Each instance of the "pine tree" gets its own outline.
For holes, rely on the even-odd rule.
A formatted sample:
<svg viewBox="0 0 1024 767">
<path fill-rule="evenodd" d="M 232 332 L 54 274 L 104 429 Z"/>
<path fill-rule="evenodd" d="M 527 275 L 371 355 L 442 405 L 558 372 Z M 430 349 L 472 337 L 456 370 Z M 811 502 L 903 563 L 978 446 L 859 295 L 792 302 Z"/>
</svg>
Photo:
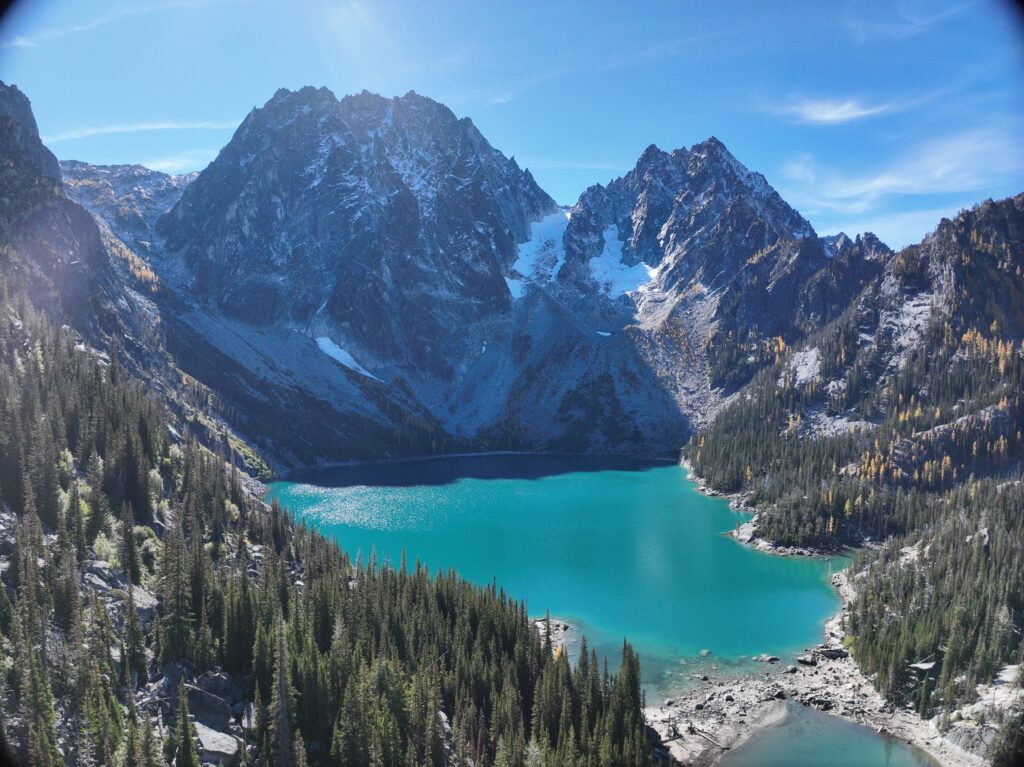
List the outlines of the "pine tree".
<svg viewBox="0 0 1024 767">
<path fill-rule="evenodd" d="M 134 519 L 130 503 L 124 503 L 120 517 L 121 529 L 121 547 L 120 556 L 122 569 L 130 582 L 135 583 L 140 582 L 142 575 L 141 561 L 134 533 Z"/>
<path fill-rule="evenodd" d="M 294 751 L 292 763 L 295 767 L 307 767 L 307 758 L 305 744 L 302 735 L 301 730 L 297 730 L 294 743 Z"/>
<path fill-rule="evenodd" d="M 84 561 L 87 555 L 87 540 L 78 480 L 72 479 L 68 502 L 68 506 L 65 516 L 65 522 L 68 528 L 78 561 Z"/>
<path fill-rule="evenodd" d="M 180 523 L 176 520 L 171 523 L 165 538 L 161 568 L 161 581 L 160 585 L 163 613 L 160 623 L 160 646 L 162 663 L 191 658 L 194 639 L 190 584 L 188 578 L 187 553 Z"/>
<path fill-rule="evenodd" d="M 141 721 L 140 725 L 141 735 L 141 752 L 143 760 L 141 767 L 164 767 L 164 762 L 162 756 L 162 746 L 160 737 L 151 723 L 148 718 L 144 716 Z"/>
<path fill-rule="evenodd" d="M 139 682 L 145 683 L 147 679 L 147 660 L 145 650 L 145 641 L 139 616 L 135 608 L 133 584 L 130 580 L 126 587 L 127 595 L 125 607 L 125 627 L 126 663 L 132 683 L 132 689 L 138 686 Z"/>
<path fill-rule="evenodd" d="M 268 715 L 269 725 L 269 738 L 274 748 L 273 763 L 274 767 L 292 767 L 294 752 L 292 741 L 292 725 L 291 718 L 295 703 L 295 693 L 290 681 L 290 674 L 284 620 L 277 618 L 277 635 L 272 694 Z"/>
<path fill-rule="evenodd" d="M 103 463 L 98 453 L 93 452 L 87 468 L 86 480 L 90 490 L 89 503 L 89 516 L 85 531 L 85 538 L 86 544 L 91 546 L 100 532 L 105 529 L 108 504 L 103 492 Z"/>
<path fill-rule="evenodd" d="M 178 694 L 179 700 L 175 739 L 176 753 L 174 761 L 175 767 L 201 767 L 200 760 L 194 744 L 194 735 L 189 713 L 186 687 L 183 678 L 179 680 Z"/>
</svg>

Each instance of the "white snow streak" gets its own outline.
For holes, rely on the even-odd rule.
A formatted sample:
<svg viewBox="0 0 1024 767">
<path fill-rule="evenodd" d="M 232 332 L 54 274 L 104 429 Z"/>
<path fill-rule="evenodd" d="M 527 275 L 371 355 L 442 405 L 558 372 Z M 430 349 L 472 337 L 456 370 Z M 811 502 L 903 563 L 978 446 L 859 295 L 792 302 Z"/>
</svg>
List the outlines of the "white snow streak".
<svg viewBox="0 0 1024 767">
<path fill-rule="evenodd" d="M 602 254 L 589 260 L 589 267 L 593 278 L 609 296 L 616 297 L 638 290 L 652 279 L 656 270 L 642 262 L 631 266 L 624 264 L 621 259 L 623 243 L 618 237 L 618 227 L 612 224 L 603 232 L 604 246 Z"/>
<path fill-rule="evenodd" d="M 315 339 L 320 350 L 344 366 L 362 375 L 377 381 L 381 380 L 372 374 L 364 368 L 346 351 L 333 342 L 329 337 L 322 336 Z"/>
<path fill-rule="evenodd" d="M 512 271 L 518 273 L 522 278 L 505 278 L 513 299 L 522 297 L 524 290 L 524 281 L 549 282 L 555 279 L 565 260 L 563 238 L 569 219 L 569 211 L 560 210 L 545 217 L 531 225 L 531 239 L 519 246 L 517 259 L 513 265 Z"/>
</svg>

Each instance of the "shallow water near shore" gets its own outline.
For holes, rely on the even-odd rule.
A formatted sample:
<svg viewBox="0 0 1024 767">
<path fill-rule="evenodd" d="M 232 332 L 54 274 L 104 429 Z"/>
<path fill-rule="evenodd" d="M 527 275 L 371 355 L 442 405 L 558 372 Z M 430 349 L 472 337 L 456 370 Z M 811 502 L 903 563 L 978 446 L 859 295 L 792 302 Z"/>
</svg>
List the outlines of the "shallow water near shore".
<svg viewBox="0 0 1024 767">
<path fill-rule="evenodd" d="M 749 517 L 730 508 L 725 500 L 701 495 L 678 464 L 638 460 L 540 455 L 488 455 L 339 467 L 295 476 L 294 481 L 273 483 L 269 496 L 334 539 L 354 558 L 375 550 L 379 561 L 421 560 L 433 570 L 453 568 L 477 584 L 499 583 L 513 598 L 526 599 L 531 616 L 549 613 L 578 625 L 614 669 L 623 638 L 627 636 L 640 653 L 645 685 L 651 702 L 716 667 L 732 674 L 759 667 L 748 658 L 763 652 L 788 657 L 820 641 L 823 622 L 840 607 L 827 578 L 845 559 L 775 557 L 757 552 L 721 535 Z"/>
<path fill-rule="evenodd" d="M 722 767 L 819 767 L 826 764 L 832 767 L 864 767 L 874 765 L 881 767 L 939 767 L 938 763 L 927 754 L 896 739 L 878 734 L 873 730 L 796 704 L 791 704 L 784 718 L 753 733 L 749 739 L 735 750 L 727 754 L 719 763 Z"/>
</svg>

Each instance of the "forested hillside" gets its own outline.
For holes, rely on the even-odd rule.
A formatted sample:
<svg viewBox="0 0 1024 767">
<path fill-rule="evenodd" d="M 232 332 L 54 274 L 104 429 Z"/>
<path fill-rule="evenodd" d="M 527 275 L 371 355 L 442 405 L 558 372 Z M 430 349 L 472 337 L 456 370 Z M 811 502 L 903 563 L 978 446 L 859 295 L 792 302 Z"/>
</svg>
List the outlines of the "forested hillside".
<svg viewBox="0 0 1024 767">
<path fill-rule="evenodd" d="M 1024 375 L 1024 195 L 1000 202 L 988 202 L 941 225 L 924 243 L 891 256 L 882 275 L 840 317 L 792 349 L 780 339 L 767 351 L 775 361 L 683 451 L 696 473 L 717 489 L 739 494 L 758 512 L 755 535 L 777 544 L 834 551 L 850 545 L 887 543 L 861 551 L 851 568 L 856 597 L 849 626 L 857 661 L 887 698 L 911 702 L 922 715 L 946 714 L 974 698 L 977 683 L 988 683 L 1004 665 L 1020 662 L 1024 647 L 1024 490 L 1021 485 Z"/>
<path fill-rule="evenodd" d="M 450 573 L 432 576 L 418 564 L 396 568 L 375 561 L 351 563 L 332 541 L 293 523 L 282 509 L 263 505 L 244 478 L 219 456 L 180 435 L 159 404 L 149 400 L 113 359 L 92 352 L 37 313 L 23 295 L 8 297 L 0 280 L 0 638 L 0 706 L 13 756 L 25 765 L 195 765 L 201 761 L 271 765 L 648 765 L 637 655 L 624 643 L 618 673 L 612 675 L 585 646 L 575 667 L 538 634 L 523 605 L 496 588 L 474 587 Z"/>
</svg>

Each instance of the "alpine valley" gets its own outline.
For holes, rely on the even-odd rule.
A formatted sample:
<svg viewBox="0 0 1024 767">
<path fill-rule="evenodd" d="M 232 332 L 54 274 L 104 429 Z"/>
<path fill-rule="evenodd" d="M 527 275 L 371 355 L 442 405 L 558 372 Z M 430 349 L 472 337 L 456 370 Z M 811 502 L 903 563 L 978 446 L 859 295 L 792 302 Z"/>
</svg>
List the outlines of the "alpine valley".
<svg viewBox="0 0 1024 767">
<path fill-rule="evenodd" d="M 715 680 L 659 710 L 643 698 L 637 654 L 625 643 L 614 675 L 584 646 L 572 661 L 505 591 L 410 567 L 351 561 L 330 541 L 265 502 L 262 480 L 343 462 L 504 451 L 671 459 L 753 517 L 734 532 L 736 543 L 791 556 L 855 551 L 850 568 L 835 577 L 844 607 L 824 645 L 752 689 L 751 710 L 785 696 L 863 723 L 898 718 L 891 730 L 948 764 L 1017 764 L 1024 754 L 1024 701 L 1017 691 L 1024 644 L 1024 195 L 980 204 L 940 222 L 921 243 L 895 252 L 871 234 L 822 236 L 756 172 L 748 169 L 715 137 L 669 152 L 650 145 L 625 176 L 588 188 L 571 208 L 560 207 L 517 162 L 491 145 L 469 119 L 414 91 L 395 99 L 364 92 L 339 98 L 325 88 L 282 89 L 250 114 L 202 172 L 175 177 L 139 166 L 98 166 L 56 158 L 41 142 L 28 99 L 15 86 L 0 84 L 0 633 L 0 707 L 14 752 L 28 764 L 128 764 L 421 765 L 626 765 L 717 760 L 723 731 L 735 725 L 734 694 Z"/>
</svg>

